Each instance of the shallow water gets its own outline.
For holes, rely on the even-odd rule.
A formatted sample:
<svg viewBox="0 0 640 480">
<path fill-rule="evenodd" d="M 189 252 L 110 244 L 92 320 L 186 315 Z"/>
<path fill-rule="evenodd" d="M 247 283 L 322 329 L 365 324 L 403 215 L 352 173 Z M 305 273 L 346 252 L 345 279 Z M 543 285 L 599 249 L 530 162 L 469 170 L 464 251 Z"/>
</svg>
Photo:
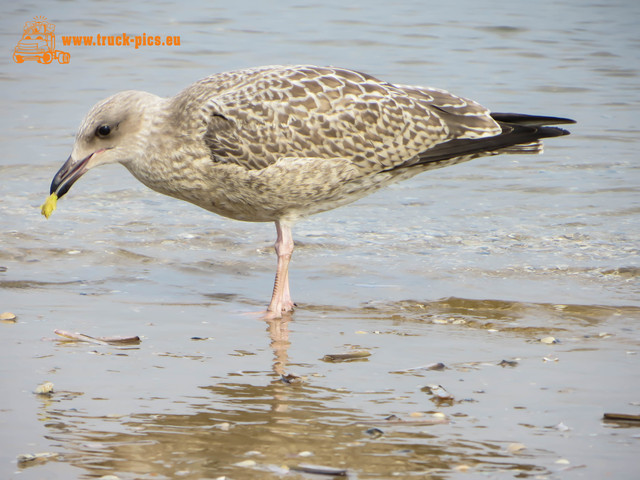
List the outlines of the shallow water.
<svg viewBox="0 0 640 480">
<path fill-rule="evenodd" d="M 69 47 L 70 65 L 17 64 L 3 57 L 0 178 L 0 310 L 16 313 L 17 323 L 1 323 L 0 477 L 28 479 L 94 478 L 111 474 L 123 479 L 172 478 L 321 478 L 289 469 L 308 463 L 346 469 L 350 478 L 632 478 L 637 468 L 638 426 L 602 421 L 603 412 L 639 413 L 640 391 L 638 320 L 640 316 L 638 117 L 640 93 L 636 2 L 593 3 L 544 1 L 488 8 L 468 1 L 425 7 L 423 2 L 404 2 L 403 6 L 331 3 L 269 6 L 260 2 L 175 7 L 157 2 L 111 4 L 106 12 L 103 2 L 51 3 L 46 10 L 32 1 L 8 8 L 0 23 L 7 52 L 17 43 L 23 23 L 36 15 L 47 15 L 60 34 L 150 33 L 182 36 L 181 48 L 130 49 Z M 289 320 L 268 324 L 258 318 L 270 294 L 275 262 L 273 225 L 232 222 L 147 190 L 118 165 L 92 171 L 75 186 L 48 222 L 38 215 L 52 177 L 70 151 L 77 125 L 92 103 L 116 91 L 135 88 L 169 96 L 199 78 L 218 71 L 272 63 L 331 64 L 355 68 L 398 83 L 434 85 L 475 99 L 495 110 L 575 117 L 571 136 L 549 140 L 544 156 L 498 156 L 424 174 L 348 206 L 301 222 L 293 229 L 297 245 L 291 268 L 292 290 L 299 307 Z M 54 340 L 56 328 L 95 336 L 140 335 L 139 346 L 119 347 Z M 366 348 L 370 357 L 332 364 L 322 357 Z M 439 401 L 424 387 L 441 384 L 454 398 Z M 54 457 L 17 464 L 20 453 L 55 453 Z M 56 384 L 53 396 L 37 396 L 32 392 L 46 380 Z M 445 415 L 447 424 L 426 425 L 436 411 Z M 291 385 L 280 380 L 282 373 L 299 376 Z M 396 415 L 406 423 L 389 423 L 387 416 Z M 425 368 L 441 361 L 443 370 Z M 541 343 L 551 335 L 558 343 Z"/>
</svg>

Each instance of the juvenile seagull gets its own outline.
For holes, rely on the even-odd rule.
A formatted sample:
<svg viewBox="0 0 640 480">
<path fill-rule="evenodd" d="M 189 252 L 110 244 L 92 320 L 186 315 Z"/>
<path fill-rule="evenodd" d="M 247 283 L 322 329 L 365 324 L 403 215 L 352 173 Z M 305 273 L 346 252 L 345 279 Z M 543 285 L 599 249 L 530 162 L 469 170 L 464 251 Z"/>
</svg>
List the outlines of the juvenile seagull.
<svg viewBox="0 0 640 480">
<path fill-rule="evenodd" d="M 158 192 L 189 202 L 212 212 L 241 221 L 275 222 L 277 265 L 273 294 L 266 314 L 274 319 L 295 307 L 289 292 L 288 267 L 294 246 L 290 227 L 299 218 L 345 205 L 388 185 L 426 171 L 489 155 L 542 152 L 542 138 L 566 135 L 568 131 L 546 125 L 576 123 L 571 119 L 491 112 L 477 103 L 435 88 L 391 84 L 352 70 L 311 66 L 268 66 L 211 75 L 191 85 L 170 99 L 139 91 L 122 91 L 94 105 L 79 128 L 71 155 L 54 177 L 50 189 L 53 206 L 86 171 L 103 164 L 121 162 L 141 183 Z M 52 208 L 42 210 L 48 215 Z"/>
</svg>

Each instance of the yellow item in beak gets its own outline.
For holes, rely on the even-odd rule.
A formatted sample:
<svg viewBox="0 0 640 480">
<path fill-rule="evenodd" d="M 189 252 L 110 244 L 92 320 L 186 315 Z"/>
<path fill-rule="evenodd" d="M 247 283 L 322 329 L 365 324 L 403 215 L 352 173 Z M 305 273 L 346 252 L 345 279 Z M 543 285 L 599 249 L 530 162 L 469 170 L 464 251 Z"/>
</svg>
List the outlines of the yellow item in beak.
<svg viewBox="0 0 640 480">
<path fill-rule="evenodd" d="M 41 213 L 48 219 L 52 213 L 56 208 L 58 197 L 56 193 L 52 193 L 46 200 L 41 207 Z"/>
</svg>

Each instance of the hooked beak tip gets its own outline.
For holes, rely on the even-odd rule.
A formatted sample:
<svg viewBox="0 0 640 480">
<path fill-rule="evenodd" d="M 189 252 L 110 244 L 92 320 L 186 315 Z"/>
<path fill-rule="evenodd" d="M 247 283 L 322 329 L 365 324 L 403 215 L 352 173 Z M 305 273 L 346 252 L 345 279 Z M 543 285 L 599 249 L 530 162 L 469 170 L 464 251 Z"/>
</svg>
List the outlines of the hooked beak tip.
<svg viewBox="0 0 640 480">
<path fill-rule="evenodd" d="M 94 152 L 89 155 L 80 161 L 75 161 L 71 155 L 55 175 L 50 186 L 50 194 L 55 193 L 59 199 L 66 194 L 74 183 L 87 171 L 87 164 L 92 157 L 99 152 Z"/>
</svg>

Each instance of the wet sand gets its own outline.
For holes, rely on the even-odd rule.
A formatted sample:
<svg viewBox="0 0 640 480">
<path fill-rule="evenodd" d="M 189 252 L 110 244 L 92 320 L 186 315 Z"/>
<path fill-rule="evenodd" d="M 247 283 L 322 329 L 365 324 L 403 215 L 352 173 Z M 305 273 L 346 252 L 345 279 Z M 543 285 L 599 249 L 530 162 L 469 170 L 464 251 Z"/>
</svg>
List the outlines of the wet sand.
<svg viewBox="0 0 640 480">
<path fill-rule="evenodd" d="M 124 479 L 325 478 L 295 469 L 308 464 L 343 469 L 349 478 L 634 478 L 640 429 L 636 424 L 602 420 L 605 412 L 639 414 L 640 311 L 637 134 L 633 128 L 639 99 L 637 64 L 629 60 L 636 44 L 628 6 L 590 7 L 545 2 L 533 11 L 480 12 L 470 3 L 455 22 L 452 10 L 425 16 L 417 6 L 391 11 L 378 6 L 363 11 L 319 6 L 260 14 L 260 5 L 204 9 L 217 23 L 203 22 L 202 13 L 186 9 L 173 23 L 166 20 L 161 7 L 131 6 L 137 13 L 109 12 L 104 19 L 123 29 L 139 30 L 141 14 L 162 32 L 182 34 L 187 43 L 181 52 L 72 51 L 71 62 L 43 73 L 44 65 L 6 63 L 3 100 L 15 116 L 3 116 L 0 212 L 0 310 L 16 313 L 16 322 L 1 323 L 0 376 L 4 401 L 0 413 L 0 477 L 19 479 L 117 478 Z M 69 153 L 77 123 L 95 101 L 119 89 L 138 88 L 169 95 L 210 72 L 265 63 L 305 62 L 355 67 L 393 81 L 433 85 L 475 98 L 494 109 L 571 116 L 579 122 L 570 137 L 549 140 L 544 156 L 483 159 L 420 176 L 344 208 L 310 218 L 295 227 L 296 248 L 291 265 L 292 294 L 299 306 L 290 318 L 268 324 L 257 315 L 269 298 L 275 261 L 273 225 L 232 222 L 146 190 L 118 165 L 92 171 L 75 186 L 48 222 L 38 215 L 52 176 Z M 94 336 L 139 335 L 140 345 L 120 346 L 64 341 L 55 328 Z M 92 3 L 72 15 L 60 4 L 58 30 L 94 32 Z M 11 33 L 31 16 L 16 10 L 1 22 Z M 370 353 L 350 361 L 329 362 L 326 354 Z M 55 384 L 50 396 L 33 393 L 44 381 Z M 306 27 L 310 38 L 298 42 Z"/>
<path fill-rule="evenodd" d="M 6 342 L 21 358 L 7 380 L 20 404 L 11 401 L 13 411 L 32 412 L 30 417 L 5 415 L 5 426 L 14 433 L 12 447 L 4 453 L 53 452 L 59 455 L 44 465 L 20 465 L 21 478 L 39 478 L 44 470 L 48 478 L 93 477 L 115 473 L 120 478 L 278 478 L 290 468 L 310 463 L 345 469 L 357 478 L 427 475 L 450 478 L 470 472 L 506 479 L 516 475 L 548 478 L 619 477 L 631 468 L 637 427 L 601 421 L 605 411 L 632 411 L 629 401 L 636 396 L 637 341 L 626 338 L 640 313 L 639 308 L 530 304 L 450 298 L 428 303 L 404 301 L 349 308 L 302 305 L 292 319 L 266 325 L 252 315 L 228 313 L 228 303 L 124 303 L 111 311 L 103 300 L 87 297 L 63 308 L 68 318 L 25 319 L 4 329 Z M 141 335 L 143 343 L 133 348 L 74 343 L 33 338 L 53 326 L 67 326 L 84 331 Z M 324 354 L 349 352 L 366 349 L 370 357 L 336 363 L 323 361 Z M 50 397 L 31 394 L 36 382 L 53 381 L 56 389 Z M 441 399 L 427 391 L 427 385 L 441 385 L 452 397 Z M 442 414 L 448 423 L 425 426 L 435 413 Z M 392 414 L 405 422 L 396 424 L 385 419 Z M 548 344 L 539 341 L 552 335 L 558 343 Z M 297 376 L 288 383 L 281 379 L 283 373 Z M 104 311 L 95 313 L 98 302 Z M 432 369 L 440 361 L 445 367 Z"/>
</svg>

